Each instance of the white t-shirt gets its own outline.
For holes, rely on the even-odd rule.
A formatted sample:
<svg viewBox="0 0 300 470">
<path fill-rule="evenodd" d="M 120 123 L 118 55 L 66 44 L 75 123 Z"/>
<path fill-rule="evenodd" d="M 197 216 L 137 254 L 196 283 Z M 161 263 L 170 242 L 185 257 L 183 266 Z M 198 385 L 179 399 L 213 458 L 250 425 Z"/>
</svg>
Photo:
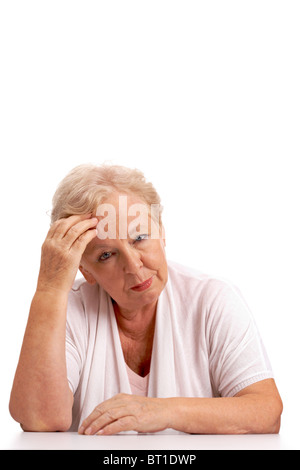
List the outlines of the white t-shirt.
<svg viewBox="0 0 300 470">
<path fill-rule="evenodd" d="M 238 290 L 226 281 L 203 274 L 177 264 L 168 262 L 169 279 L 158 300 L 155 330 L 150 370 L 147 380 L 147 395 L 153 397 L 169 397 L 173 396 L 202 397 L 233 396 L 245 387 L 261 380 L 273 377 L 271 367 L 252 315 Z M 91 285 L 82 279 L 76 280 L 69 296 L 66 335 L 66 356 L 69 385 L 74 395 L 72 431 L 76 431 L 79 425 L 93 410 L 98 404 L 118 393 L 132 393 L 132 375 L 128 371 L 124 358 L 111 299 L 107 293 L 98 285 Z"/>
</svg>

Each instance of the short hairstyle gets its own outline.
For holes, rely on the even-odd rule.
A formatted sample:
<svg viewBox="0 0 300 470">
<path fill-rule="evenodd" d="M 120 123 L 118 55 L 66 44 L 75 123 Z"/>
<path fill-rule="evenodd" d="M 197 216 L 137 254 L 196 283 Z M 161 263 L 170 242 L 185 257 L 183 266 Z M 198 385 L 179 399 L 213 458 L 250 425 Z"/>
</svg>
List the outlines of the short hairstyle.
<svg viewBox="0 0 300 470">
<path fill-rule="evenodd" d="M 103 165 L 83 164 L 72 169 L 59 184 L 53 198 L 52 202 L 51 223 L 61 218 L 66 218 L 72 215 L 78 215 L 88 213 L 95 213 L 98 206 L 112 193 L 117 192 L 136 195 L 150 207 L 153 204 L 159 204 L 159 225 L 161 222 L 161 217 L 162 209 L 160 197 L 151 182 L 147 181 L 143 173 L 137 169 L 133 169 L 118 165 L 102 164 Z"/>
</svg>

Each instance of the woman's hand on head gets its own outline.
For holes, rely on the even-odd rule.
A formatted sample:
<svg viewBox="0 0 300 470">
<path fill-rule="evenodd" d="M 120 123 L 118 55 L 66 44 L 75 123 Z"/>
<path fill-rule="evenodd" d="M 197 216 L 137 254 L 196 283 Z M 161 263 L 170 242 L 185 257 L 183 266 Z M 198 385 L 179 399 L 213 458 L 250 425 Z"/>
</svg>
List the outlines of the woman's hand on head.
<svg viewBox="0 0 300 470">
<path fill-rule="evenodd" d="M 93 411 L 82 423 L 79 429 L 79 434 L 94 435 L 92 434 L 109 435 L 127 431 L 134 431 L 146 433 L 157 432 L 168 428 L 169 418 L 169 408 L 167 404 L 167 399 L 154 398 L 125 394 L 119 394 L 98 405 Z"/>
<path fill-rule="evenodd" d="M 96 226 L 98 222 L 98 218 L 91 218 L 91 214 L 76 215 L 61 219 L 53 223 L 42 246 L 41 263 L 39 276 L 37 290 L 42 291 L 57 290 L 65 293 L 69 292 L 75 279 L 83 252 L 90 241 L 97 235 Z"/>
</svg>

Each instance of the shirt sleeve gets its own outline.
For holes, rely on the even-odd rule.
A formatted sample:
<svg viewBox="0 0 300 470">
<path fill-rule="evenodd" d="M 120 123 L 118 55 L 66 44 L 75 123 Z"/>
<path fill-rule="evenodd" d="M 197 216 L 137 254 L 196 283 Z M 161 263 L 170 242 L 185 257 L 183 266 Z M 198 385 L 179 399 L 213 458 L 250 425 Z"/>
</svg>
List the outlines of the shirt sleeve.
<svg viewBox="0 0 300 470">
<path fill-rule="evenodd" d="M 233 396 L 246 387 L 256 382 L 269 378 L 273 378 L 273 374 L 270 363 L 253 317 L 239 291 L 225 282 L 217 281 L 210 306 L 208 322 L 209 326 L 209 336 L 210 370 L 213 384 L 218 396 L 227 397 Z"/>
<path fill-rule="evenodd" d="M 85 334 L 87 329 L 86 324 L 84 306 L 80 296 L 80 292 L 71 290 L 68 301 L 66 329 L 66 356 L 67 376 L 70 388 L 74 396 L 79 383 L 82 370 L 85 359 L 86 349 L 87 335 Z"/>
</svg>

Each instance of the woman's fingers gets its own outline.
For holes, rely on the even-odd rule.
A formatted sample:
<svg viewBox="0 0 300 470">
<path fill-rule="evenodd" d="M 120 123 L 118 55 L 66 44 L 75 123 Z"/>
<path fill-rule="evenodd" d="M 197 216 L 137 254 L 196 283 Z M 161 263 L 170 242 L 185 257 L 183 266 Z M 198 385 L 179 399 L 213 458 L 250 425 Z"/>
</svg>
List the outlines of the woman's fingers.
<svg viewBox="0 0 300 470">
<path fill-rule="evenodd" d="M 119 394 L 97 406 L 93 411 L 82 423 L 78 431 L 81 434 L 93 435 L 94 434 L 114 434 L 131 430 L 141 432 L 156 432 L 165 429 L 168 423 L 168 418 L 166 406 L 161 399 L 122 394 Z"/>
<path fill-rule="evenodd" d="M 48 233 L 48 238 L 63 239 L 67 235 L 70 230 L 78 224 L 80 224 L 83 222 L 88 222 L 94 219 L 90 216 L 92 216 L 92 214 L 84 214 L 82 215 L 75 215 L 65 218 L 57 220 L 51 227 Z"/>
<path fill-rule="evenodd" d="M 56 222 L 50 229 L 42 248 L 41 264 L 38 283 L 38 287 L 43 290 L 48 288 L 69 291 L 73 283 L 84 251 L 89 242 L 97 236 L 96 226 L 98 222 L 98 218 L 91 218 L 91 214 L 77 216 L 71 216 L 66 219 L 62 219 Z"/>
<path fill-rule="evenodd" d="M 102 427 L 100 431 L 96 432 L 97 435 L 110 435 L 117 434 L 123 432 L 135 430 L 136 426 L 136 420 L 134 416 L 132 416 L 128 415 L 120 418 L 117 420 L 103 427 Z"/>
<path fill-rule="evenodd" d="M 55 223 L 55 227 L 50 229 L 47 239 L 63 245 L 66 249 L 79 248 L 82 254 L 89 242 L 97 235 L 96 228 L 99 220 L 95 217 L 91 218 L 91 213 L 79 216 L 71 216 L 66 219 L 61 219 Z"/>
<path fill-rule="evenodd" d="M 125 394 L 119 394 L 109 399 L 98 405 L 86 419 L 82 423 L 80 427 L 78 432 L 81 434 L 94 434 L 98 431 L 105 425 L 128 414 L 128 410 L 126 409 Z"/>
<path fill-rule="evenodd" d="M 67 230 L 69 226 L 70 226 L 74 223 L 78 222 L 78 221 L 90 218 L 92 214 L 85 214 L 81 215 L 74 215 L 66 218 L 62 218 L 55 221 L 51 226 L 48 232 L 47 238 L 53 238 L 56 234 L 56 237 L 63 237 Z"/>
<path fill-rule="evenodd" d="M 62 241 L 66 243 L 68 247 L 72 248 L 72 247 L 79 238 L 82 242 L 84 240 L 85 236 L 85 235 L 90 233 L 90 229 L 96 229 L 96 225 L 98 224 L 98 219 L 96 218 L 92 218 L 87 220 L 81 221 L 70 227 L 62 239 Z M 95 232 L 94 235 L 95 237 Z"/>
<path fill-rule="evenodd" d="M 102 412 L 97 410 L 97 407 L 90 416 L 88 421 L 85 423 L 83 423 L 79 430 L 80 434 L 92 435 L 97 433 L 102 434 L 107 427 L 114 425 L 112 429 L 119 429 L 115 432 L 120 432 L 120 430 L 125 430 L 124 427 L 130 417 L 130 426 L 134 425 L 133 424 L 133 416 L 130 415 L 130 410 L 125 406 L 121 406 L 119 407 L 110 409 Z"/>
</svg>

